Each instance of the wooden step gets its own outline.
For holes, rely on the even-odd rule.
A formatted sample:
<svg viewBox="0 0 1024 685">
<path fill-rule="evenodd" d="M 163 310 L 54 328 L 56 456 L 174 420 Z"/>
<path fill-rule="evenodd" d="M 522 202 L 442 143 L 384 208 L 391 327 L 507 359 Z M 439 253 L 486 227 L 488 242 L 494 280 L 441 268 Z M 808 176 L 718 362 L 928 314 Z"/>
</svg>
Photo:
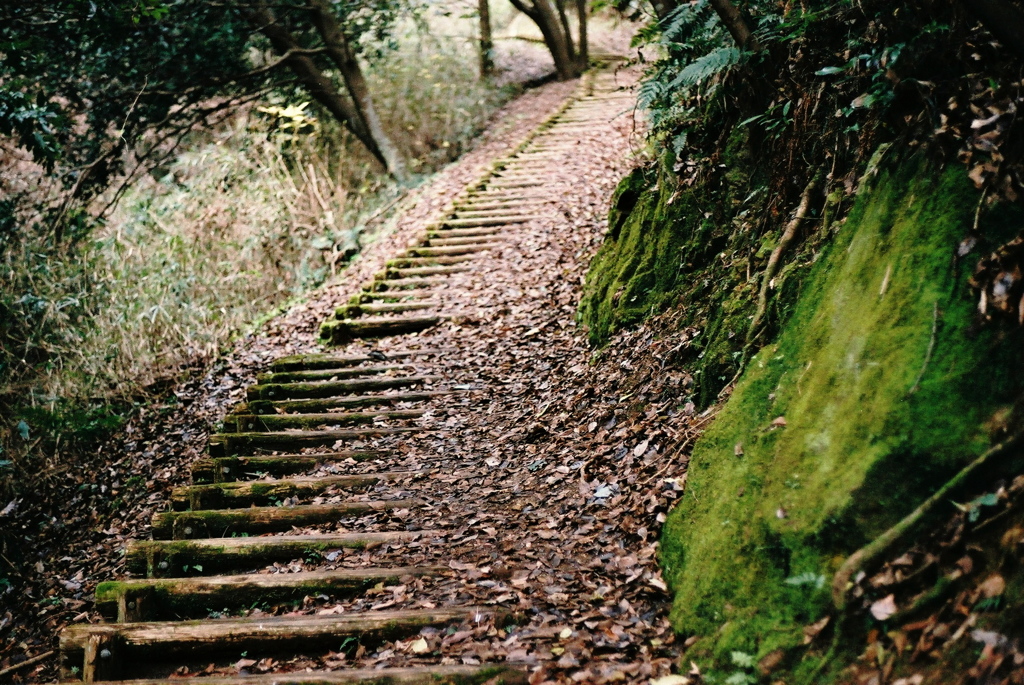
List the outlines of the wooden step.
<svg viewBox="0 0 1024 685">
<path fill-rule="evenodd" d="M 261 373 L 256 376 L 257 384 L 305 382 L 324 380 L 335 380 L 373 376 L 391 372 L 406 371 L 413 367 L 407 365 L 384 364 L 380 365 L 365 365 L 336 368 L 326 368 L 279 372 Z"/>
<path fill-rule="evenodd" d="M 525 665 L 484 663 L 480 665 L 426 665 L 411 667 L 376 669 L 347 669 L 339 671 L 313 672 L 304 671 L 259 675 L 237 676 L 203 676 L 201 685 L 527 685 L 529 667 Z M 117 681 L 122 685 L 182 685 L 182 678 L 140 679 Z"/>
<path fill-rule="evenodd" d="M 266 476 L 284 476 L 298 474 L 310 471 L 323 465 L 351 460 L 358 461 L 369 461 L 384 459 L 388 453 L 374 450 L 350 450 L 316 454 L 283 454 L 271 456 L 233 456 L 199 459 L 191 465 L 191 477 L 194 484 L 204 484 L 235 481 Z"/>
<path fill-rule="evenodd" d="M 395 404 L 406 402 L 411 403 L 428 401 L 437 397 L 452 394 L 452 391 L 417 391 L 415 392 L 403 392 L 378 395 L 362 395 L 331 398 L 327 399 L 270 401 L 258 400 L 241 404 L 238 412 L 259 415 L 270 415 L 294 413 L 319 413 L 341 408 L 353 408 Z M 371 412 L 361 412 L 368 416 L 384 415 L 390 412 Z"/>
<path fill-rule="evenodd" d="M 401 279 L 413 279 L 417 281 L 422 280 L 418 277 L 443 276 L 471 272 L 470 266 L 456 266 L 437 266 L 402 268 L 391 267 L 375 274 L 375 280 L 380 281 L 391 281 Z"/>
<path fill-rule="evenodd" d="M 405 388 L 438 380 L 437 376 L 421 376 L 388 377 L 326 381 L 313 381 L 302 383 L 269 384 L 250 386 L 246 392 L 248 401 L 259 400 L 313 399 L 335 397 L 359 392 Z"/>
<path fill-rule="evenodd" d="M 201 685 L 528 685 L 528 667 L 503 664 L 484 664 L 479 665 L 426 665 L 411 667 L 376 669 L 349 669 L 325 672 L 299 672 L 241 676 L 203 676 Z M 119 681 L 121 685 L 183 685 L 181 678 Z"/>
<path fill-rule="evenodd" d="M 376 338 L 420 332 L 436 325 L 441 321 L 441 317 L 435 316 L 405 316 L 407 317 L 327 320 L 320 327 L 320 339 L 333 344 L 342 344 L 358 338 Z"/>
<path fill-rule="evenodd" d="M 206 618 L 211 610 L 234 610 L 263 602 L 275 604 L 302 600 L 306 596 L 326 595 L 337 598 L 352 597 L 379 584 L 396 585 L 405 577 L 437 576 L 446 571 L 445 567 L 424 567 L 409 567 L 344 569 L 330 571 L 307 571 L 296 573 L 251 574 L 205 577 L 111 581 L 100 583 L 95 590 L 96 609 L 106 618 L 119 623 L 194 618 Z"/>
<path fill-rule="evenodd" d="M 80 624 L 67 627 L 60 636 L 63 678 L 73 679 L 72 668 L 80 669 L 84 681 L 113 680 L 131 676 L 131 668 L 151 667 L 158 662 L 170 663 L 182 657 L 207 659 L 213 655 L 228 654 L 235 658 L 240 652 L 309 654 L 334 649 L 347 637 L 354 637 L 367 647 L 417 634 L 424 627 L 441 627 L 476 620 L 483 616 L 503 618 L 507 613 L 483 606 L 423 610 L 383 611 L 351 615 L 291 616 L 209 620 L 185 622 L 147 622 L 116 624 Z"/>
<path fill-rule="evenodd" d="M 474 259 L 475 255 L 471 253 L 465 253 L 460 255 L 448 256 L 425 257 L 405 256 L 391 259 L 386 262 L 387 268 L 404 268 L 430 266 L 446 266 L 466 263 Z"/>
<path fill-rule="evenodd" d="M 487 183 L 487 188 L 492 189 L 531 188 L 546 185 L 550 181 L 528 180 L 503 180 L 499 178 Z"/>
<path fill-rule="evenodd" d="M 435 238 L 472 238 L 480 240 L 493 239 L 494 236 L 500 236 L 508 231 L 507 229 L 498 227 L 481 227 L 473 229 L 449 229 L 439 228 L 429 229 L 425 234 L 425 238 L 432 240 Z"/>
<path fill-rule="evenodd" d="M 327 426 L 371 424 L 379 420 L 409 420 L 422 417 L 424 410 L 394 410 L 392 411 L 360 412 L 334 412 L 281 414 L 275 413 L 258 415 L 254 414 L 229 415 L 224 422 L 224 433 L 233 432 L 270 432 L 296 429 L 311 430 Z"/>
<path fill-rule="evenodd" d="M 461 228 L 474 227 L 499 226 L 514 224 L 525 223 L 534 219 L 534 216 L 522 214 L 510 214 L 503 216 L 488 217 L 471 219 L 448 219 L 438 222 L 437 227 Z M 485 196 L 487 191 L 482 191 L 478 196 Z"/>
<path fill-rule="evenodd" d="M 381 362 L 380 358 L 361 355 L 341 355 L 329 353 L 311 353 L 291 356 L 280 358 L 271 363 L 271 370 L 275 372 L 283 372 L 320 369 L 333 369 L 362 364 L 377 363 Z M 418 350 L 389 351 L 386 356 L 388 360 L 395 359 L 402 359 L 415 356 L 429 356 L 438 354 L 441 350 L 426 349 Z"/>
<path fill-rule="evenodd" d="M 286 562 L 312 555 L 320 556 L 339 549 L 371 550 L 383 545 L 396 545 L 436 536 L 438 531 L 421 531 L 288 535 L 180 540 L 133 540 L 128 543 L 125 556 L 125 569 L 133 575 L 158 578 L 203 575 L 257 569 L 275 562 Z"/>
<path fill-rule="evenodd" d="M 349 298 L 350 304 L 393 303 L 410 303 L 422 300 L 429 300 L 437 296 L 434 289 L 424 289 L 367 291 L 361 291 Z"/>
<path fill-rule="evenodd" d="M 320 495 L 334 487 L 350 491 L 363 491 L 381 482 L 390 481 L 426 474 L 426 471 L 392 471 L 374 474 L 343 475 L 314 478 L 297 478 L 282 480 L 263 480 L 239 482 L 226 482 L 175 487 L 170 494 L 170 503 L 173 510 L 178 511 L 216 509 L 229 509 L 256 506 L 274 505 L 290 497 L 308 498 Z"/>
<path fill-rule="evenodd" d="M 464 245 L 476 247 L 477 246 L 489 249 L 500 248 L 506 243 L 503 239 L 486 236 L 471 236 L 469 237 L 453 237 L 449 238 L 439 237 L 424 237 L 424 242 L 431 246 L 453 246 L 455 247 Z M 480 242 L 484 240 L 489 242 Z"/>
<path fill-rule="evenodd" d="M 411 247 L 407 250 L 407 255 L 411 257 L 422 257 L 455 256 L 468 255 L 487 250 L 493 247 L 494 243 L 486 243 L 475 242 L 449 246 L 422 245 Z"/>
<path fill-rule="evenodd" d="M 360 516 L 375 512 L 424 506 L 423 500 L 415 499 L 355 501 L 320 505 L 302 505 L 290 507 L 251 507 L 246 509 L 206 510 L 179 512 L 159 512 L 153 516 L 151 526 L 154 539 L 188 539 L 229 537 L 240 534 L 258 535 L 265 533 L 286 532 L 295 527 L 303 527 L 334 522 L 343 517 Z"/>
<path fill-rule="evenodd" d="M 426 300 L 419 302 L 386 302 L 378 304 L 371 303 L 345 304 L 334 310 L 334 315 L 340 318 L 354 318 L 367 314 L 397 314 L 406 311 L 422 311 L 426 309 L 435 309 L 441 303 L 436 300 Z"/>
<path fill-rule="evenodd" d="M 296 431 L 256 433 L 226 433 L 210 435 L 208 449 L 210 457 L 246 456 L 269 452 L 296 451 L 306 448 L 329 447 L 340 441 L 348 441 L 413 432 L 422 432 L 423 429 L 413 427 L 381 428 L 342 430 Z"/>
<path fill-rule="evenodd" d="M 383 271 L 381 277 L 363 284 L 362 289 L 366 292 L 400 292 L 404 294 L 407 291 L 438 287 L 446 287 L 450 282 L 445 278 L 417 278 L 391 279 L 387 278 L 386 273 Z"/>
</svg>

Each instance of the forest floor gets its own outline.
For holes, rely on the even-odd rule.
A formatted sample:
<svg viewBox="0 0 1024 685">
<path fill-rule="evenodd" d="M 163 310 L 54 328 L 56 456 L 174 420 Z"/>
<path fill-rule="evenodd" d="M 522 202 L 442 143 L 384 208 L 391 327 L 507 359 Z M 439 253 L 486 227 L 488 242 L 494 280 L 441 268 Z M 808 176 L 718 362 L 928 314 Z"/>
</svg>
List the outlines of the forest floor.
<svg viewBox="0 0 1024 685">
<path fill-rule="evenodd" d="M 433 530 L 438 535 L 374 549 L 268 566 L 261 574 L 374 566 L 445 565 L 452 573 L 384 588 L 374 595 L 343 602 L 309 597 L 301 608 L 265 605 L 248 609 L 240 615 L 323 614 L 473 603 L 507 607 L 526 621 L 512 634 L 487 625 L 443 646 L 445 663 L 513 662 L 530 666 L 532 682 L 643 682 L 669 673 L 678 652 L 666 616 L 670 600 L 656 564 L 660 526 L 685 483 L 687 448 L 711 418 L 681 400 L 692 380 L 670 362 L 688 332 L 654 336 L 659 320 L 619 337 L 596 354 L 574 321 L 585 268 L 604 235 L 609 195 L 634 163 L 638 139 L 632 109 L 618 107 L 605 123 L 580 134 L 576 149 L 563 156 L 545 188 L 546 202 L 536 218 L 520 226 L 503 245 L 474 260 L 472 271 L 452 276 L 444 297 L 458 316 L 416 336 L 415 345 L 444 352 L 413 364 L 462 394 L 433 402 L 413 436 L 377 438 L 350 447 L 392 448 L 389 469 L 430 469 L 431 476 L 401 482 L 400 489 L 428 503 L 422 510 L 403 509 L 341 520 L 331 531 Z M 66 485 L 67 497 L 42 518 L 24 502 L 4 512 L 4 524 L 23 528 L 25 545 L 39 555 L 31 577 L 13 577 L 0 618 L 0 670 L 56 649 L 56 635 L 68 624 L 101 622 L 91 595 L 98 582 L 124 577 L 123 553 L 127 539 L 147 537 L 152 513 L 165 509 L 171 489 L 188 483 L 188 465 L 203 455 L 209 435 L 268 363 L 284 355 L 315 351 L 318 325 L 487 166 L 558 107 L 578 85 L 566 82 L 532 90 L 503 109 L 476 149 L 415 193 L 382 236 L 333 284 L 244 339 L 214 367 L 174 388 L 163 402 L 150 404 L 94 455 L 94 470 L 77 474 Z M 410 639 L 352 655 L 334 654 L 285 662 L 244 659 L 230 667 L 182 667 L 179 676 L 358 666 L 403 666 L 422 662 Z M 55 655 L 11 673 L 16 683 L 57 679 Z M 407 336 L 349 344 L 341 352 L 390 351 L 409 344 Z M 614 77 L 629 86 L 636 75 L 622 72 Z"/>
</svg>

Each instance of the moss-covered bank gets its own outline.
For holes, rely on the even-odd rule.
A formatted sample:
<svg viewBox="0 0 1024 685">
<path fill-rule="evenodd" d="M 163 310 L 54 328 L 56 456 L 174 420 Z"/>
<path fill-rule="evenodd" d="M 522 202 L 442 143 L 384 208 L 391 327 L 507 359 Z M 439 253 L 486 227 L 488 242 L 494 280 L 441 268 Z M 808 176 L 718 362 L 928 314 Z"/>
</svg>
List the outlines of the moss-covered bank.
<svg viewBox="0 0 1024 685">
<path fill-rule="evenodd" d="M 608 232 L 587 273 L 579 317 L 594 345 L 603 345 L 615 331 L 637 323 L 651 315 L 675 307 L 680 327 L 691 327 L 696 333 L 684 352 L 695 380 L 695 402 L 702 407 L 709 405 L 739 369 L 744 341 L 757 301 L 758 274 L 781 235 L 784 222 L 773 215 L 775 205 L 767 192 L 767 160 L 755 160 L 744 130 L 730 134 L 721 152 L 711 156 L 697 183 L 681 182 L 664 158 L 661 164 L 636 169 L 620 183 L 612 200 Z M 826 231 L 812 231 L 800 248 L 793 250 L 786 267 L 776 276 L 765 334 L 772 335 L 792 304 Z M 816 206 L 811 219 L 826 219 L 819 216 Z"/>
<path fill-rule="evenodd" d="M 794 298 L 795 305 L 777 338 L 753 359 L 715 423 L 694 448 L 685 498 L 666 522 L 661 560 L 675 596 L 672 621 L 678 632 L 701 637 L 690 654 L 727 665 L 733 650 L 759 657 L 803 644 L 802 627 L 815 622 L 828 609 L 831 576 L 845 557 L 897 521 L 990 444 L 1021 390 L 1021 333 L 976 326 L 975 301 L 967 282 L 974 255 L 959 262 L 955 249 L 971 227 L 979 198 L 960 167 L 939 171 L 919 158 L 888 166 L 870 189 L 861 192 L 843 228 L 834 236 Z M 991 212 L 980 233 L 994 246 L 1020 225 L 1020 212 Z"/>
</svg>

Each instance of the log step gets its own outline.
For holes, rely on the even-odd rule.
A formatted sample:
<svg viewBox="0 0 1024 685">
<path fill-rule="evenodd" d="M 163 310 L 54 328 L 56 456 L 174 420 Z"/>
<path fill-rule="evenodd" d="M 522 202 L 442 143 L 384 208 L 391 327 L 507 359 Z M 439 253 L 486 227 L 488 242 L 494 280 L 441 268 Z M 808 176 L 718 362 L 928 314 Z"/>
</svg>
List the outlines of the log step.
<svg viewBox="0 0 1024 685">
<path fill-rule="evenodd" d="M 271 363 L 271 370 L 275 372 L 282 372 L 321 369 L 333 369 L 375 362 L 379 362 L 380 358 L 361 355 L 342 355 L 326 353 L 312 353 L 308 354 L 294 355 L 280 358 Z M 424 349 L 420 350 L 396 351 L 387 353 L 387 359 L 400 359 L 415 356 L 429 356 L 439 354 L 439 350 Z"/>
<path fill-rule="evenodd" d="M 340 671 L 283 673 L 247 676 L 208 676 L 202 678 L 202 685 L 527 685 L 529 681 L 526 667 L 517 668 L 506 664 L 483 664 L 478 665 L 427 665 L 415 667 L 376 669 L 348 669 Z M 182 685 L 182 678 L 119 681 L 121 685 Z"/>
<path fill-rule="evenodd" d="M 429 276 L 447 275 L 463 273 L 470 271 L 469 266 L 446 265 L 448 266 L 402 267 L 390 267 L 383 271 L 379 272 L 375 276 L 375 280 L 388 280 Z"/>
<path fill-rule="evenodd" d="M 438 380 L 438 376 L 405 376 L 399 377 L 372 378 L 329 381 L 313 381 L 302 383 L 269 384 L 250 386 L 246 392 L 248 401 L 259 400 L 313 399 L 336 397 L 359 392 L 405 388 Z"/>
<path fill-rule="evenodd" d="M 322 324 L 320 330 L 320 339 L 335 345 L 359 338 L 377 338 L 419 332 L 432 327 L 441 321 L 441 317 L 435 316 L 412 316 L 408 317 L 329 320 Z"/>
<path fill-rule="evenodd" d="M 271 401 L 258 400 L 242 404 L 239 413 L 246 413 L 258 415 L 272 415 L 284 413 L 319 413 L 341 408 L 367 407 L 408 402 L 422 402 L 453 393 L 450 391 L 420 391 L 418 392 L 402 392 L 383 395 L 367 395 L 340 397 L 327 399 Z M 385 415 L 392 412 L 362 412 L 368 416 Z M 412 418 L 407 416 L 401 418 Z"/>
<path fill-rule="evenodd" d="M 306 448 L 329 447 L 340 441 L 353 440 L 412 432 L 419 432 L 424 429 L 412 427 L 407 428 L 384 428 L 341 430 L 297 431 L 258 433 L 226 433 L 210 435 L 208 449 L 211 457 L 245 456 L 257 454 L 259 452 L 294 451 Z"/>
<path fill-rule="evenodd" d="M 434 309 L 441 304 L 436 300 L 426 300 L 419 302 L 386 302 L 379 304 L 346 304 L 335 309 L 334 315 L 340 318 L 354 318 L 367 314 L 396 314 L 406 311 L 422 311 L 426 309 Z"/>
<path fill-rule="evenodd" d="M 345 638 L 354 637 L 367 647 L 416 634 L 425 627 L 443 627 L 475 620 L 484 615 L 498 618 L 506 614 L 492 608 L 464 607 L 423 610 L 381 611 L 358 615 L 294 616 L 229 619 L 182 622 L 147 622 L 116 624 L 72 624 L 60 636 L 63 675 L 71 678 L 71 668 L 80 669 L 86 681 L 118 679 L 131 675 L 131 667 L 149 667 L 158 662 L 173 663 L 174 659 L 200 657 L 206 659 L 214 655 L 230 655 L 235 659 L 240 652 L 309 654 L 338 647 Z"/>
<path fill-rule="evenodd" d="M 303 505 L 291 507 L 252 507 L 245 509 L 219 510 L 205 510 L 182 512 L 161 512 L 153 515 L 152 532 L 154 539 L 190 539 L 227 537 L 240 534 L 258 535 L 266 533 L 285 532 L 295 527 L 302 527 L 334 522 L 343 517 L 360 516 L 369 513 L 424 506 L 423 500 L 411 499 L 395 500 L 354 501 L 323 505 Z"/>
<path fill-rule="evenodd" d="M 368 568 L 292 573 L 254 574 L 166 579 L 150 579 L 102 582 L 95 590 L 96 609 L 106 618 L 120 623 L 206 617 L 211 610 L 233 610 L 250 606 L 259 602 L 280 603 L 300 601 L 307 596 L 327 595 L 339 598 L 354 596 L 379 584 L 392 585 L 399 584 L 402 578 L 441 575 L 445 567 L 397 567 L 393 568 Z"/>
<path fill-rule="evenodd" d="M 474 255 L 470 253 L 463 253 L 463 254 L 452 256 L 442 256 L 420 257 L 411 256 L 407 257 L 400 257 L 388 260 L 385 265 L 389 268 L 404 268 L 430 266 L 438 265 L 442 266 L 449 265 L 462 264 L 470 261 L 474 259 Z"/>
<path fill-rule="evenodd" d="M 368 282 L 362 286 L 363 292 L 382 292 L 401 291 L 401 297 L 411 296 L 415 296 L 411 293 L 406 296 L 406 291 L 417 289 L 431 288 L 437 286 L 446 286 L 449 282 L 444 278 L 421 278 L 389 279 L 385 276 Z"/>
<path fill-rule="evenodd" d="M 500 247 L 504 245 L 504 240 L 500 239 L 474 236 L 468 237 L 453 237 L 449 238 L 439 237 L 424 237 L 423 242 L 430 246 L 438 246 L 443 247 L 450 246 L 455 247 L 464 246 L 478 247 L 491 249 Z M 482 240 L 487 240 L 487 242 L 482 242 Z"/>
<path fill-rule="evenodd" d="M 235 481 L 266 476 L 285 476 L 307 472 L 326 464 L 351 460 L 358 461 L 369 461 L 386 457 L 387 453 L 374 450 L 351 450 L 318 454 L 286 454 L 270 456 L 234 456 L 200 459 L 192 464 L 191 477 L 194 484 L 205 484 Z"/>
<path fill-rule="evenodd" d="M 504 216 L 489 217 L 469 219 L 449 219 L 441 221 L 437 225 L 441 227 L 457 228 L 499 226 L 510 224 L 524 223 L 533 220 L 535 217 L 529 215 L 517 214 L 509 214 Z M 474 196 L 482 195 L 487 191 L 480 191 L 482 192 Z"/>
<path fill-rule="evenodd" d="M 480 227 L 473 229 L 447 229 L 437 228 L 428 230 L 425 235 L 426 239 L 431 240 L 438 238 L 462 238 L 487 239 L 493 236 L 497 236 L 507 232 L 501 228 L 487 227 Z"/>
<path fill-rule="evenodd" d="M 387 544 L 399 544 L 436 536 L 437 531 L 419 531 L 294 535 L 176 540 L 129 541 L 125 556 L 125 569 L 133 575 L 159 578 L 216 574 L 226 572 L 256 569 L 275 562 L 286 562 L 304 557 L 310 554 L 321 555 L 340 549 L 368 550 Z"/>
<path fill-rule="evenodd" d="M 333 488 L 357 491 L 365 490 L 383 481 L 389 481 L 426 474 L 426 471 L 398 471 L 375 474 L 346 475 L 315 478 L 299 478 L 284 480 L 265 480 L 182 486 L 173 489 L 170 496 L 171 508 L 176 511 L 215 509 L 228 509 L 272 505 L 291 497 L 307 498 L 317 496 Z"/>
<path fill-rule="evenodd" d="M 395 411 L 301 413 L 285 414 L 271 413 L 259 415 L 253 414 L 243 414 L 228 416 L 225 420 L 225 432 L 271 432 L 297 429 L 310 430 L 325 426 L 334 426 L 373 423 L 379 419 L 402 420 L 409 420 L 422 417 L 424 410 L 393 410 Z"/>
<path fill-rule="evenodd" d="M 324 368 L 281 372 L 261 373 L 256 376 L 257 384 L 306 382 L 320 380 L 334 380 L 370 376 L 411 369 L 409 365 L 368 365 L 337 368 Z"/>
<path fill-rule="evenodd" d="M 431 257 L 468 255 L 489 249 L 495 245 L 492 243 L 467 243 L 451 246 L 446 246 L 426 245 L 410 247 L 407 251 L 408 257 Z"/>
</svg>

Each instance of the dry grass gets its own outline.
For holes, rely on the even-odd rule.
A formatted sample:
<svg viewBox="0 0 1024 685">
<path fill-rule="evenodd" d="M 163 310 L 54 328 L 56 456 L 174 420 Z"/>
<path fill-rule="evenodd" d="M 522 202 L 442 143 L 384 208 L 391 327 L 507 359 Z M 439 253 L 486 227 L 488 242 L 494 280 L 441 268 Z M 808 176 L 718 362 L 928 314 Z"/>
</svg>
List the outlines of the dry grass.
<svg viewBox="0 0 1024 685">
<path fill-rule="evenodd" d="M 45 228 L 29 229 L 30 217 L 0 228 L 0 284 L 0 396 L 5 402 L 0 430 L 0 490 L 10 489 L 10 476 L 35 472 L 43 454 L 51 465 L 63 446 L 80 446 L 92 431 L 109 429 L 113 406 L 140 400 L 155 382 L 177 376 L 185 366 L 214 357 L 231 339 L 285 303 L 315 287 L 344 266 L 381 213 L 404 191 L 389 181 L 365 151 L 332 121 L 305 121 L 300 134 L 281 128 L 281 120 L 252 109 L 225 121 L 214 131 L 198 132 L 174 162 L 133 184 L 104 224 L 93 228 L 73 251 L 51 245 Z M 477 81 L 471 43 L 439 33 L 412 33 L 367 74 L 383 121 L 415 172 L 426 175 L 459 155 L 511 91 Z M 283 96 L 268 105 L 282 107 L 301 103 Z"/>
</svg>

